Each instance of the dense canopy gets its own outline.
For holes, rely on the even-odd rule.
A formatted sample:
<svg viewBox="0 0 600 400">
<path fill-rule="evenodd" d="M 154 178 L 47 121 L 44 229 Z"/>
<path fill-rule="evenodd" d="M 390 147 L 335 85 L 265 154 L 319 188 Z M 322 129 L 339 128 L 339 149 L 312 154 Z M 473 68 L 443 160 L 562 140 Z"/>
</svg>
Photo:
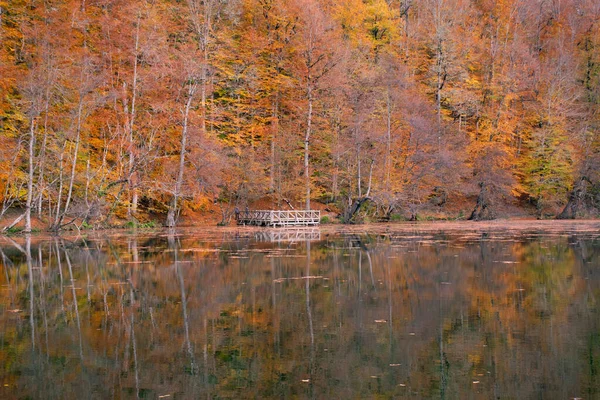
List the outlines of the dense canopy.
<svg viewBox="0 0 600 400">
<path fill-rule="evenodd" d="M 327 204 L 347 222 L 363 218 L 415 217 L 428 206 L 476 220 L 498 217 L 510 205 L 529 207 L 540 217 L 555 216 L 566 218 L 596 214 L 600 201 L 600 3 L 595 0 L 132 0 L 0 0 L 0 185 L 1 217 L 11 214 L 31 231 L 31 213 L 55 231 L 71 224 L 102 226 L 117 220 L 143 222 L 153 218 L 172 227 L 186 213 L 216 212 L 225 224 L 235 209 L 265 199 L 273 208 L 314 207 L 315 203 Z"/>
</svg>

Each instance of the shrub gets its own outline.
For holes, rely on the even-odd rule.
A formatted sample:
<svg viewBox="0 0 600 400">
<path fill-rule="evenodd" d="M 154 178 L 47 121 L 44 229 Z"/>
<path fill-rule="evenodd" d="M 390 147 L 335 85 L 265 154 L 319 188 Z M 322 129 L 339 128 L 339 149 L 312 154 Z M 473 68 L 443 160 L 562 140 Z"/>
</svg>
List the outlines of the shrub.
<svg viewBox="0 0 600 400">
<path fill-rule="evenodd" d="M 392 214 L 390 217 L 390 221 L 393 222 L 406 221 L 407 219 L 401 214 Z"/>
</svg>

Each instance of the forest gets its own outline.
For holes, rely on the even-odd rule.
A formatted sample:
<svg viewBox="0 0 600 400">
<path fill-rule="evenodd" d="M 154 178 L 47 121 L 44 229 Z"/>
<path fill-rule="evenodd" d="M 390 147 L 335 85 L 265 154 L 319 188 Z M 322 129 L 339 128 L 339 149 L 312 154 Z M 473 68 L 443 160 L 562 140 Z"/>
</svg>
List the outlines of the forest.
<svg viewBox="0 0 600 400">
<path fill-rule="evenodd" d="M 15 0 L 0 0 L 0 230 L 47 230 L 151 224 L 171 226 L 189 224 L 188 216 L 206 216 L 223 225 L 230 222 L 235 209 L 247 207 L 323 209 L 342 222 L 413 220 L 429 215 L 478 220 L 520 215 L 541 218 L 587 218 L 599 216 L 600 203 L 600 2 L 594 0 Z"/>
</svg>

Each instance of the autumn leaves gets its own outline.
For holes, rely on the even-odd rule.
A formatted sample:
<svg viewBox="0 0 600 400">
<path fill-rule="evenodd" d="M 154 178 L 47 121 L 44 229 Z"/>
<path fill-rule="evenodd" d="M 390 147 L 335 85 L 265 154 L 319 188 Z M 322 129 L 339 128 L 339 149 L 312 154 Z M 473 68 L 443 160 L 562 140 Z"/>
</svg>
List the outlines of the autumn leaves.
<svg viewBox="0 0 600 400">
<path fill-rule="evenodd" d="M 416 217 L 433 207 L 455 218 L 458 209 L 478 220 L 503 215 L 503 205 L 517 202 L 541 216 L 556 215 L 569 199 L 581 199 L 569 206 L 569 216 L 583 216 L 598 205 L 598 117 L 600 54 L 598 47 L 598 6 L 592 1 L 545 2 L 442 0 L 400 1 L 259 0 L 156 2 L 115 0 L 85 4 L 73 1 L 30 8 L 25 0 L 2 4 L 0 67 L 0 135 L 2 139 L 0 182 L 4 214 L 13 206 L 22 206 L 27 216 L 34 212 L 46 227 L 58 230 L 70 224 L 105 225 L 125 219 L 137 224 L 153 218 L 174 227 L 186 210 L 219 211 L 225 224 L 235 209 L 260 200 L 276 208 L 311 208 L 311 200 L 330 204 L 348 222 L 369 218 Z"/>
</svg>

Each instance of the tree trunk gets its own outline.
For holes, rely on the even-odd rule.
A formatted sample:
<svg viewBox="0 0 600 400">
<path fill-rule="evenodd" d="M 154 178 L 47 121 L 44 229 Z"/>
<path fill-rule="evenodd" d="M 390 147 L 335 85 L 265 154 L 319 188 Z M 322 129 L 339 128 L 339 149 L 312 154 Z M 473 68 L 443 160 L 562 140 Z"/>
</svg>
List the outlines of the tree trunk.
<svg viewBox="0 0 600 400">
<path fill-rule="evenodd" d="M 10 229 L 14 227 L 16 225 L 25 217 L 26 213 L 23 213 L 17 217 L 12 223 L 4 227 L 0 232 L 5 232 Z"/>
<path fill-rule="evenodd" d="M 33 192 L 34 162 L 34 155 L 35 133 L 35 121 L 32 117 L 30 124 L 30 136 L 29 140 L 28 163 L 28 171 L 27 194 L 26 204 L 25 221 L 25 227 L 24 232 L 29 233 L 31 232 L 31 215 Z"/>
<path fill-rule="evenodd" d="M 333 144 L 333 160 L 332 183 L 332 193 L 331 200 L 332 202 L 336 201 L 338 193 L 339 180 L 340 158 L 339 150 L 338 150 L 341 133 L 341 123 L 339 113 L 336 119 L 336 126 L 334 139 Z"/>
<path fill-rule="evenodd" d="M 357 171 L 357 189 L 358 197 L 362 197 L 362 187 L 361 183 L 362 179 L 361 162 L 360 157 L 360 145 L 357 145 L 356 153 Z"/>
<path fill-rule="evenodd" d="M 557 219 L 576 219 L 578 213 L 580 208 L 584 201 L 584 198 L 587 192 L 587 184 L 589 181 L 587 177 L 583 176 L 578 180 L 573 189 L 570 193 L 568 201 L 561 213 L 557 217 Z"/>
<path fill-rule="evenodd" d="M 392 104 L 390 91 L 388 89 L 387 96 L 387 108 L 386 131 L 386 150 L 384 162 L 385 170 L 385 188 L 388 192 L 390 190 L 391 170 L 391 136 L 392 114 Z"/>
<path fill-rule="evenodd" d="M 441 106 L 442 92 L 447 78 L 445 57 L 443 45 L 444 44 L 443 29 L 443 18 L 442 1 L 438 0 L 436 4 L 434 20 L 435 20 L 436 54 L 436 90 L 435 94 L 438 130 L 438 147 L 441 152 L 441 142 L 442 120 Z"/>
<path fill-rule="evenodd" d="M 311 186 L 309 170 L 309 143 L 311 134 L 312 126 L 313 101 L 312 92 L 312 86 L 310 82 L 311 78 L 309 74 L 309 83 L 307 87 L 308 110 L 307 117 L 307 126 L 304 143 L 304 170 L 306 189 L 306 204 L 305 209 L 310 211 L 310 204 Z"/>
<path fill-rule="evenodd" d="M 129 215 L 130 217 L 137 212 L 138 197 L 136 168 L 135 163 L 135 154 L 134 131 L 136 112 L 137 89 L 138 71 L 137 73 L 138 65 L 139 33 L 140 17 L 138 16 L 136 24 L 135 45 L 134 57 L 133 74 L 132 90 L 131 107 L 129 116 L 128 127 L 129 153 L 129 174 L 130 180 L 129 184 L 131 192 L 131 202 L 129 210 Z"/>
<path fill-rule="evenodd" d="M 495 215 L 491 207 L 489 199 L 489 190 L 487 186 L 484 182 L 480 182 L 480 192 L 478 196 L 476 205 L 474 209 L 468 219 L 469 220 L 481 221 L 482 220 L 491 220 L 495 219 Z"/>
<path fill-rule="evenodd" d="M 47 84 L 46 99 L 45 103 L 44 124 L 44 133 L 39 154 L 39 165 L 38 184 L 38 188 L 37 209 L 39 219 L 42 215 L 43 197 L 45 182 L 44 184 L 45 174 L 45 163 L 46 161 L 45 156 L 47 144 L 48 132 L 48 119 L 49 107 L 50 95 L 49 84 Z"/>
<path fill-rule="evenodd" d="M 59 186 L 57 194 L 57 198 L 55 218 L 53 226 L 58 226 L 61 210 L 62 195 L 63 187 L 63 178 L 64 174 L 63 167 L 64 156 L 66 144 L 66 140 L 60 155 L 59 162 Z"/>
<path fill-rule="evenodd" d="M 84 201 L 86 205 L 86 209 L 89 211 L 90 207 L 89 198 L 89 188 L 91 179 L 90 170 L 90 163 L 91 153 L 87 160 L 86 167 L 86 179 L 84 195 Z"/>
<path fill-rule="evenodd" d="M 273 104 L 273 109 L 271 127 L 272 134 L 271 139 L 270 169 L 270 190 L 273 194 L 275 192 L 276 170 L 276 141 L 278 133 L 278 116 L 279 100 L 277 94 Z"/>
<path fill-rule="evenodd" d="M 206 134 L 206 122 L 207 114 L 206 110 L 207 106 L 207 94 L 208 69 L 209 62 L 208 43 L 208 37 L 207 42 L 203 49 L 203 60 L 201 82 L 201 132 L 203 135 Z M 210 21 L 206 21 L 207 36 L 210 29 Z"/>
<path fill-rule="evenodd" d="M 353 201 L 351 206 L 347 210 L 344 214 L 343 218 L 343 222 L 348 224 L 353 222 L 355 216 L 358 212 L 364 203 L 365 203 L 370 200 L 370 197 L 364 197 L 358 198 Z"/>
<path fill-rule="evenodd" d="M 83 111 L 83 97 L 81 97 L 79 101 L 78 111 L 76 132 L 75 145 L 73 152 L 73 156 L 68 190 L 64 208 L 60 216 L 57 215 L 58 219 L 58 223 L 53 227 L 56 230 L 60 229 L 60 226 L 64 217 L 68 212 L 70 204 L 72 200 L 72 196 L 75 178 L 77 160 L 81 136 L 82 113 Z"/>
<path fill-rule="evenodd" d="M 441 38 L 438 43 L 437 52 L 437 57 L 436 76 L 437 80 L 436 85 L 436 109 L 437 113 L 438 133 L 439 135 L 441 132 L 441 92 L 443 87 L 442 72 L 442 43 Z"/>
<path fill-rule="evenodd" d="M 372 182 L 372 176 L 374 161 L 371 161 L 367 191 L 364 197 L 361 195 L 356 199 L 353 200 L 349 208 L 344 212 L 343 219 L 344 223 L 351 223 L 363 204 L 370 200 L 371 200 L 370 195 L 371 188 Z"/>
<path fill-rule="evenodd" d="M 185 157 L 187 140 L 188 130 L 188 123 L 189 113 L 196 89 L 195 84 L 192 84 L 189 89 L 187 102 L 186 103 L 184 113 L 180 151 L 179 169 L 171 206 L 168 211 L 166 223 L 167 228 L 176 226 L 177 220 L 178 202 L 183 182 L 185 163 Z"/>
</svg>

